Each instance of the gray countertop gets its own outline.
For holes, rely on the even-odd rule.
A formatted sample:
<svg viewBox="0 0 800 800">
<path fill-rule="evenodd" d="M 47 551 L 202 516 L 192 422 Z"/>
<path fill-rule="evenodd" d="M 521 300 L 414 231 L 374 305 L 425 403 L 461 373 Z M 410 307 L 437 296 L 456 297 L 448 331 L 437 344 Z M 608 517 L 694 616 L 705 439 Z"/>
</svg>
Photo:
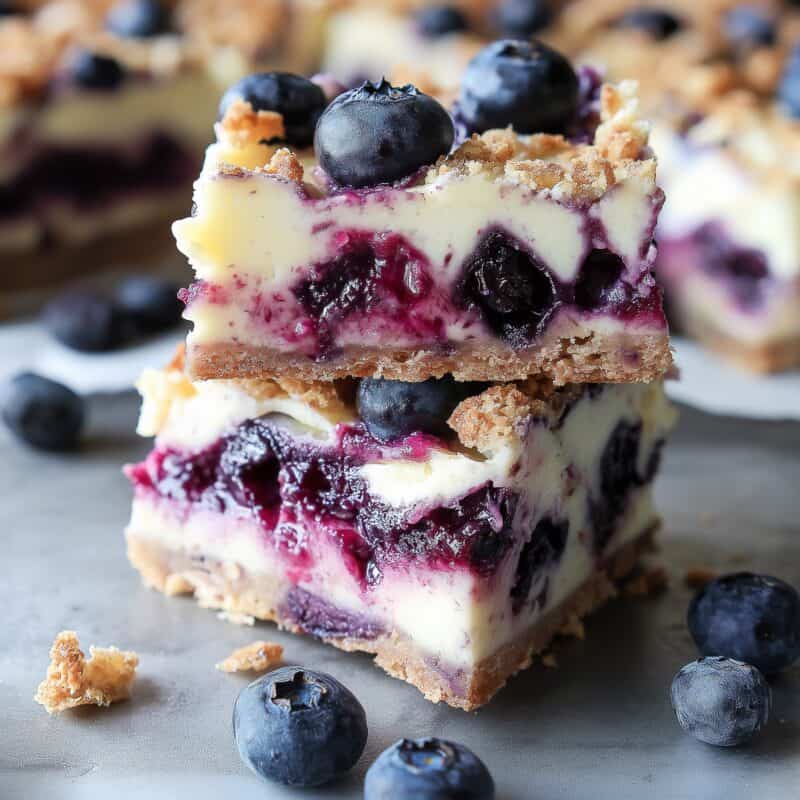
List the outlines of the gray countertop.
<svg viewBox="0 0 800 800">
<path fill-rule="evenodd" d="M 280 633 L 271 626 L 248 628 L 225 624 L 187 599 L 169 599 L 143 588 L 125 559 L 122 532 L 128 512 L 129 491 L 119 465 L 142 456 L 148 445 L 131 434 L 138 401 L 130 395 L 93 400 L 90 439 L 82 454 L 69 457 L 46 456 L 17 446 L 0 431 L 0 528 L 3 571 L 0 598 L 5 620 L 0 631 L 0 794 L 2 800 L 50 798 L 190 798 L 359 798 L 365 769 L 382 749 L 399 737 L 437 734 L 467 743 L 486 761 L 496 780 L 499 800 L 567 798 L 571 800 L 795 798 L 800 794 L 800 665 L 774 683 L 774 714 L 766 733 L 751 748 L 728 751 L 704 746 L 680 732 L 669 707 L 668 688 L 675 670 L 696 656 L 683 621 L 690 593 L 682 581 L 687 567 L 765 570 L 800 586 L 800 424 L 748 423 L 686 411 L 667 451 L 656 495 L 666 520 L 659 559 L 671 573 L 671 591 L 655 597 L 615 601 L 588 622 L 586 641 L 566 640 L 557 647 L 558 669 L 536 666 L 514 679 L 489 706 L 474 715 L 428 703 L 414 688 L 385 676 L 366 656 L 344 654 L 311 640 Z M 230 717 L 234 698 L 247 679 L 218 673 L 213 665 L 235 648 L 261 636 L 283 642 L 288 660 L 332 672 L 357 693 L 367 711 L 371 731 L 366 754 L 348 779 L 324 791 L 295 792 L 261 784 L 242 767 L 231 740 Z M 138 651 L 142 662 L 131 700 L 105 709 L 82 709 L 51 718 L 32 699 L 56 631 L 77 629 L 83 644 L 114 645 Z"/>
</svg>

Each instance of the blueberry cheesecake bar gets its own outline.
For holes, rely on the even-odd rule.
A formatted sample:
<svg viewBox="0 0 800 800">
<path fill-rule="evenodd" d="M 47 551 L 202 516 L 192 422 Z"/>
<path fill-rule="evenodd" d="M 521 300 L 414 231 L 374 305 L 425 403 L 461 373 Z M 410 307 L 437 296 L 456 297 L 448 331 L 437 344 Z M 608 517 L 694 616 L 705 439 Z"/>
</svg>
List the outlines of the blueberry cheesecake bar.
<svg viewBox="0 0 800 800">
<path fill-rule="evenodd" d="M 0 189 L 0 293 L 18 293 L 51 284 L 76 273 L 121 262 L 135 263 L 174 252 L 168 224 L 190 207 L 191 184 L 200 167 L 214 120 L 214 105 L 223 88 L 260 65 L 295 71 L 311 70 L 318 56 L 326 3 L 315 0 L 230 0 L 224 4 L 203 0 L 119 0 L 26 2 L 3 2 L 0 20 Z"/>
<path fill-rule="evenodd" d="M 560 630 L 614 595 L 614 581 L 631 571 L 658 524 L 650 493 L 662 446 L 675 414 L 659 383 L 556 386 L 542 378 L 510 383 L 457 383 L 450 377 L 413 383 L 374 379 L 305 384 L 290 378 L 190 381 L 179 359 L 169 369 L 147 371 L 138 384 L 144 398 L 139 433 L 156 436 L 154 448 L 144 461 L 126 469 L 134 488 L 133 512 L 127 531 L 128 553 L 147 584 L 168 594 L 193 593 L 201 605 L 272 621 L 291 631 L 312 634 L 340 648 L 370 652 L 386 671 L 417 686 L 429 699 L 471 710 L 485 703 L 517 671 L 526 667 Z"/>
<path fill-rule="evenodd" d="M 652 140 L 659 155 L 659 179 L 668 197 L 656 231 L 659 247 L 657 273 L 665 288 L 669 306 L 681 328 L 736 363 L 756 372 L 775 371 L 800 364 L 800 180 L 797 155 L 800 144 L 800 14 L 795 4 L 772 2 L 752 4 L 723 0 L 707 3 L 663 2 L 652 8 L 629 2 L 596 3 L 582 0 L 567 5 L 551 38 L 584 62 L 603 65 L 610 78 L 622 75 L 640 78 L 643 104 L 654 120 Z"/>
<path fill-rule="evenodd" d="M 671 364 L 666 320 L 652 269 L 656 254 L 653 232 L 663 199 L 634 83 L 600 86 L 578 76 L 563 56 L 539 43 L 500 40 L 479 53 L 467 69 L 452 115 L 432 97 L 413 87 L 367 82 L 327 103 L 316 124 L 313 150 L 288 137 L 277 151 L 257 125 L 283 117 L 279 106 L 262 109 L 256 77 L 225 112 L 195 188 L 193 214 L 173 225 L 177 243 L 195 270 L 196 282 L 183 294 L 194 329 L 188 339 L 188 369 L 195 378 L 275 377 L 285 375 L 308 381 L 370 376 L 413 381 L 451 373 L 457 380 L 515 380 L 542 373 L 558 383 L 650 381 L 660 378 Z M 298 104 L 291 112 L 295 123 L 304 120 Z M 307 115 L 319 115 L 318 105 L 309 103 Z"/>
</svg>

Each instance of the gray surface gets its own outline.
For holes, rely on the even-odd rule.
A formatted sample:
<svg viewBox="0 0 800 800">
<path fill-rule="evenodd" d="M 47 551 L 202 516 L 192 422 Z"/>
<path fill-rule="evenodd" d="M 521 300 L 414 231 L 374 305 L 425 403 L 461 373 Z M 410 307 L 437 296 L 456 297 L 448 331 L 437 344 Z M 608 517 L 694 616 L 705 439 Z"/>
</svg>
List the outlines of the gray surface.
<svg viewBox="0 0 800 800">
<path fill-rule="evenodd" d="M 271 625 L 252 630 L 223 623 L 186 599 L 168 599 L 142 588 L 125 559 L 122 535 L 130 494 L 118 466 L 143 454 L 147 446 L 130 434 L 136 410 L 135 397 L 96 401 L 90 443 L 79 457 L 48 457 L 19 448 L 0 433 L 0 525 L 4 579 L 0 587 L 4 623 L 0 629 L 0 799 L 115 797 L 119 798 L 205 798 L 359 797 L 363 772 L 378 752 L 401 735 L 438 734 L 468 743 L 486 760 L 498 784 L 498 800 L 567 798 L 571 800 L 797 798 L 800 793 L 800 667 L 796 666 L 774 685 L 774 717 L 765 735 L 750 749 L 723 752 L 700 744 L 682 734 L 672 716 L 666 693 L 674 671 L 695 655 L 683 621 L 689 593 L 680 580 L 687 567 L 750 568 L 771 572 L 800 585 L 800 424 L 741 423 L 684 411 L 681 425 L 667 452 L 657 495 L 666 518 L 661 557 L 673 577 L 671 592 L 656 598 L 613 603 L 589 622 L 586 642 L 569 641 L 558 647 L 559 670 L 536 667 L 519 676 L 486 708 L 474 715 L 427 703 L 414 688 L 384 676 L 366 657 L 344 654 L 315 642 L 278 633 Z M 355 691 L 367 709 L 371 729 L 367 751 L 349 780 L 324 792 L 292 792 L 260 784 L 241 767 L 229 734 L 232 703 L 245 679 L 215 672 L 213 664 L 259 634 L 284 642 L 288 659 L 333 672 Z M 76 628 L 84 644 L 114 644 L 139 651 L 141 665 L 132 700 L 105 710 L 87 709 L 50 718 L 31 698 L 46 666 L 48 648 L 56 631 Z"/>
</svg>

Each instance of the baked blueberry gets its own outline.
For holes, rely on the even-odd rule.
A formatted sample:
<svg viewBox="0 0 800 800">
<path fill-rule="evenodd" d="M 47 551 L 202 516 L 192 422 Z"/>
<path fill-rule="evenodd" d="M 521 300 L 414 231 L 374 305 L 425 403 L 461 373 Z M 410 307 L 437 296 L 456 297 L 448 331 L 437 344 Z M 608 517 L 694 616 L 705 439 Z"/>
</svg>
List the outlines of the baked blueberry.
<svg viewBox="0 0 800 800">
<path fill-rule="evenodd" d="M 242 760 L 259 777 L 291 786 L 314 787 L 330 782 L 352 768 L 363 752 L 367 738 L 367 725 L 365 711 L 353 694 L 332 676 L 294 666 L 286 666 L 267 674 L 242 689 L 236 701 L 233 714 L 234 737 Z"/>
<path fill-rule="evenodd" d="M 460 744 L 436 738 L 424 738 L 415 740 L 403 739 L 386 749 L 370 767 L 366 776 L 364 791 L 364 800 L 406 800 L 412 798 L 423 800 L 492 800 L 495 796 L 494 782 L 486 766 L 471 750 Z"/>
<path fill-rule="evenodd" d="M 721 577 L 704 586 L 693 599 L 688 609 L 688 628 L 700 652 L 708 656 L 726 656 L 752 664 L 768 675 L 783 670 L 800 657 L 800 595 L 792 586 L 774 577 L 742 572 Z"/>
<path fill-rule="evenodd" d="M 469 64 L 465 72 L 457 105 L 459 117 L 469 132 L 481 132 L 494 128 L 503 128 L 511 124 L 518 133 L 546 132 L 553 133 L 563 132 L 576 115 L 578 107 L 579 87 L 578 79 L 570 63 L 560 54 L 538 41 L 501 40 L 491 44 L 478 53 Z"/>
<path fill-rule="evenodd" d="M 449 5 L 438 5 L 421 9 L 417 14 L 416 21 L 417 29 L 422 36 L 429 38 L 437 38 L 450 34 L 467 30 L 469 26 L 466 16 L 457 6 Z"/>
<path fill-rule="evenodd" d="M 171 328 L 179 324 L 184 305 L 178 298 L 178 287 L 172 282 L 162 278 L 150 276 L 139 276 L 125 279 L 118 287 L 115 296 L 118 307 L 127 318 L 136 333 L 145 335 L 157 333 Z"/>
<path fill-rule="evenodd" d="M 439 436 L 447 436 L 449 429 L 446 422 L 455 408 L 463 399 L 482 390 L 483 384 L 471 382 L 456 382 L 450 374 L 440 378 L 430 378 L 421 382 L 409 382 L 367 378 L 360 382 L 357 393 L 357 407 L 361 418 L 370 433 L 380 441 L 387 441 L 418 432 Z"/>
<path fill-rule="evenodd" d="M 18 438 L 37 448 L 53 451 L 64 451 L 76 448 L 83 427 L 85 414 L 83 400 L 66 386 L 36 374 L 27 372 L 16 375 L 4 386 L 0 403 L 3 421 Z"/>
<path fill-rule="evenodd" d="M 112 90 L 118 87 L 123 81 L 125 77 L 125 71 L 121 64 L 114 58 L 90 51 L 80 49 L 72 58 L 69 65 L 69 73 L 73 82 L 83 88 L 97 90 Z"/>
<path fill-rule="evenodd" d="M 776 36 L 774 19 L 761 8 L 746 5 L 733 8 L 724 16 L 724 30 L 726 37 L 732 45 L 738 48 L 743 48 L 761 46 L 769 46 L 775 43 Z"/>
<path fill-rule="evenodd" d="M 283 117 L 285 132 L 285 141 L 297 147 L 306 147 L 312 143 L 316 124 L 327 102 L 324 92 L 318 84 L 295 74 L 283 72 L 268 72 L 249 75 L 232 85 L 224 94 L 220 102 L 219 113 L 221 118 L 234 101 L 243 100 L 249 103 L 255 111 L 272 111 L 280 113 Z"/>
<path fill-rule="evenodd" d="M 121 37 L 132 38 L 143 38 L 150 37 L 163 33 L 169 29 L 169 15 L 161 0 L 123 0 L 112 7 L 106 19 L 106 28 L 111 32 Z"/>
<path fill-rule="evenodd" d="M 496 12 L 497 24 L 501 32 L 509 38 L 526 39 L 539 32 L 549 24 L 552 18 L 552 13 L 549 0 L 503 0 L 498 7 Z"/>
<path fill-rule="evenodd" d="M 543 329 L 558 303 L 553 282 L 544 266 L 536 257 L 522 249 L 514 240 L 498 230 L 486 236 L 466 262 L 463 279 L 457 283 L 456 298 L 460 304 L 479 308 L 487 324 L 496 334 L 517 348 L 529 345 Z"/>
<path fill-rule="evenodd" d="M 771 691 L 764 677 L 757 668 L 737 660 L 721 657 L 706 657 L 686 665 L 674 677 L 671 687 L 671 703 L 679 723 L 686 732 L 703 742 L 716 746 L 729 747 L 747 743 L 767 724 L 771 705 Z"/>
<path fill-rule="evenodd" d="M 315 151 L 321 166 L 334 181 L 341 185 L 355 188 L 390 183 L 409 176 L 425 165 L 431 164 L 450 150 L 454 137 L 453 123 L 449 115 L 437 101 L 410 85 L 395 87 L 384 80 L 379 83 L 368 82 L 341 95 L 329 105 L 320 118 L 314 137 Z"/>
<path fill-rule="evenodd" d="M 788 115 L 795 118 L 800 118 L 800 45 L 795 45 L 786 61 L 777 93 L 779 101 Z"/>
<path fill-rule="evenodd" d="M 643 7 L 631 10 L 622 16 L 618 22 L 619 27 L 631 28 L 642 31 L 654 39 L 660 41 L 668 38 L 677 32 L 682 28 L 682 22 L 678 17 L 666 10 L 652 7 Z"/>
<path fill-rule="evenodd" d="M 46 306 L 43 312 L 42 320 L 47 330 L 56 340 L 73 349 L 88 352 L 99 352 L 112 350 L 121 346 L 131 338 L 132 332 L 128 319 L 115 301 L 99 293 L 89 290 L 74 290 L 59 295 Z"/>
</svg>

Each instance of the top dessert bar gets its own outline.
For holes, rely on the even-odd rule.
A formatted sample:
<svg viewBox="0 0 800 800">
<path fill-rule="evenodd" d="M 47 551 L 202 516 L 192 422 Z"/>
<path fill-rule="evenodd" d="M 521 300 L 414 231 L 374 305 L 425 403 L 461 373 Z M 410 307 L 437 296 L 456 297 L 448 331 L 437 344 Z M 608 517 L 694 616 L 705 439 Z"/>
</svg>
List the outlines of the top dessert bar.
<svg viewBox="0 0 800 800">
<path fill-rule="evenodd" d="M 413 381 L 451 373 L 459 380 L 514 380 L 541 373 L 557 383 L 650 381 L 666 373 L 671 361 L 666 323 L 652 269 L 656 251 L 652 238 L 663 196 L 655 181 L 656 162 L 648 146 L 648 125 L 640 117 L 635 83 L 597 86 L 588 72 L 579 79 L 559 55 L 538 44 L 497 42 L 478 55 L 468 70 L 453 112 L 460 143 L 453 147 L 453 124 L 440 105 L 412 87 L 369 84 L 341 95 L 324 110 L 316 127 L 315 150 L 263 144 L 288 138 L 279 112 L 253 107 L 245 91 L 227 105 L 195 190 L 193 215 L 173 225 L 178 246 L 194 267 L 197 281 L 183 294 L 194 329 L 188 339 L 188 370 L 197 379 L 280 375 L 324 381 L 346 376 L 374 376 Z M 485 75 L 493 70 L 508 90 L 481 97 Z"/>
</svg>

